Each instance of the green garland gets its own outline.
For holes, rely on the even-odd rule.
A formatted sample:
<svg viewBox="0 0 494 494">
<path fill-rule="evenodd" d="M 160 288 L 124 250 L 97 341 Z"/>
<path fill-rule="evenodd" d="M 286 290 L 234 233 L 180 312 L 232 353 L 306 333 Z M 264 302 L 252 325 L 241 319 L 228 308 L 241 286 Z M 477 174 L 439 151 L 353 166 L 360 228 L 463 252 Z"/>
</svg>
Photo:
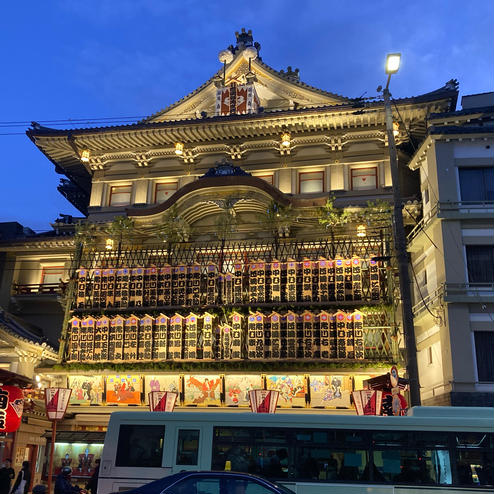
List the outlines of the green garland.
<svg viewBox="0 0 494 494">
<path fill-rule="evenodd" d="M 223 372 L 233 371 L 238 372 L 269 372 L 273 373 L 286 372 L 298 372 L 317 371 L 332 372 L 337 369 L 342 370 L 358 369 L 367 372 L 371 369 L 379 369 L 388 368 L 393 364 L 398 365 L 399 363 L 392 360 L 367 361 L 329 362 L 318 362 L 304 361 L 300 362 L 260 361 L 244 361 L 220 362 L 141 362 L 117 363 L 82 363 L 56 364 L 49 370 L 66 372 L 77 371 L 88 371 L 99 372 L 104 371 L 123 372 L 138 371 L 142 372 L 155 371 L 198 372 L 208 371 Z"/>
</svg>

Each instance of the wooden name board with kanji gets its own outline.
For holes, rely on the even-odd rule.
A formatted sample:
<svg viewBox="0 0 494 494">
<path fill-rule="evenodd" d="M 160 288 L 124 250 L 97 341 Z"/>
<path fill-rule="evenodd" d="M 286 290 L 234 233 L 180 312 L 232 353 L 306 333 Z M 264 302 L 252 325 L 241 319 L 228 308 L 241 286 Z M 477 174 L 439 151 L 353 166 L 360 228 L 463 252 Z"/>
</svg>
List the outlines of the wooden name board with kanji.
<svg viewBox="0 0 494 494">
<path fill-rule="evenodd" d="M 363 326 L 364 324 L 364 314 L 357 310 L 352 314 L 353 318 L 354 344 L 354 349 L 355 359 L 364 359 L 365 355 L 364 338 Z"/>
<path fill-rule="evenodd" d="M 222 302 L 225 304 L 231 304 L 233 301 L 233 284 L 234 286 L 233 278 L 234 278 L 232 273 L 228 273 L 221 275 L 222 285 L 222 295 L 223 293 Z"/>
<path fill-rule="evenodd" d="M 102 307 L 110 308 L 114 306 L 115 289 L 116 273 L 116 269 L 109 268 L 103 270 L 102 281 L 102 300 L 105 296 L 105 303 Z M 103 299 L 101 303 L 103 304 Z"/>
<path fill-rule="evenodd" d="M 293 260 L 288 260 L 286 264 L 286 300 L 289 302 L 293 302 L 297 301 L 297 265 L 298 263 Z"/>
<path fill-rule="evenodd" d="M 130 274 L 130 270 L 125 267 L 117 269 L 115 288 L 115 307 L 120 308 L 127 308 L 129 303 L 129 294 Z"/>
<path fill-rule="evenodd" d="M 377 262 L 371 259 L 369 262 L 370 289 L 371 295 L 371 300 L 379 300 L 380 296 L 379 270 L 379 266 Z"/>
<path fill-rule="evenodd" d="M 343 259 L 338 258 L 334 260 L 335 284 L 335 297 L 336 301 L 345 301 L 345 280 L 344 267 L 344 263 Z"/>
<path fill-rule="evenodd" d="M 319 323 L 320 339 L 320 350 L 319 354 L 320 358 L 325 359 L 329 359 L 331 352 L 330 327 L 330 319 L 331 315 L 325 311 L 321 311 L 318 316 Z"/>
<path fill-rule="evenodd" d="M 221 347 L 222 357 L 225 360 L 230 360 L 231 358 L 232 331 L 232 327 L 228 325 L 220 326 L 221 343 Z"/>
<path fill-rule="evenodd" d="M 129 307 L 141 307 L 143 303 L 143 297 L 144 275 L 144 268 L 140 267 L 130 269 L 129 297 Z"/>
<path fill-rule="evenodd" d="M 286 336 L 284 340 L 286 343 L 286 358 L 293 359 L 297 357 L 297 315 L 290 311 L 286 315 Z"/>
<path fill-rule="evenodd" d="M 155 325 L 153 329 L 152 356 L 153 360 L 159 360 L 163 361 L 169 358 L 168 351 L 169 319 L 166 315 L 160 314 L 155 320 Z"/>
<path fill-rule="evenodd" d="M 81 323 L 81 319 L 74 317 L 69 320 L 70 329 L 69 336 L 68 354 L 67 361 L 72 362 L 79 361 L 79 354 L 80 350 L 79 339 Z"/>
<path fill-rule="evenodd" d="M 92 308 L 101 308 L 101 284 L 102 270 L 98 268 L 92 270 L 91 276 L 92 278 Z M 105 303 L 106 301 L 106 295 L 105 297 Z"/>
<path fill-rule="evenodd" d="M 303 333 L 303 344 L 302 342 L 303 350 L 303 358 L 309 359 L 314 358 L 315 345 L 314 344 L 314 314 L 308 311 L 304 311 L 302 315 Z"/>
<path fill-rule="evenodd" d="M 276 260 L 270 263 L 270 274 L 271 272 L 270 278 L 271 282 L 270 283 L 270 298 L 272 302 L 281 302 L 281 274 L 282 264 Z"/>
<path fill-rule="evenodd" d="M 178 305 L 182 306 L 185 305 L 186 299 L 186 289 L 187 267 L 183 265 L 180 265 L 172 268 L 172 305 Z"/>
<path fill-rule="evenodd" d="M 312 264 L 310 260 L 306 259 L 302 263 L 302 301 L 312 301 Z"/>
<path fill-rule="evenodd" d="M 143 306 L 156 306 L 158 299 L 157 295 L 158 277 L 158 269 L 155 267 L 149 267 L 144 270 L 144 277 L 143 300 Z"/>
<path fill-rule="evenodd" d="M 339 311 L 335 314 L 336 322 L 336 334 L 337 354 L 336 358 L 347 358 L 346 349 L 346 315 L 343 311 Z"/>
<path fill-rule="evenodd" d="M 234 278 L 233 299 L 233 303 L 239 304 L 243 302 L 243 264 L 237 261 L 234 265 L 234 274 L 233 272 Z"/>
<path fill-rule="evenodd" d="M 159 269 L 157 294 L 158 300 L 158 306 L 166 306 L 171 305 L 172 299 L 171 292 L 172 294 L 172 269 L 170 265 L 165 265 Z"/>
<path fill-rule="evenodd" d="M 132 315 L 125 320 L 124 335 L 123 356 L 123 360 L 128 361 L 134 361 L 137 359 L 138 345 L 138 328 L 139 320 L 136 316 Z"/>
<path fill-rule="evenodd" d="M 96 320 L 95 328 L 94 341 L 94 346 L 93 357 L 94 361 L 108 361 L 108 341 L 110 326 L 110 320 L 107 316 L 103 316 Z"/>
<path fill-rule="evenodd" d="M 202 337 L 202 341 L 203 359 L 214 359 L 213 346 L 214 341 L 213 328 L 213 316 L 208 313 L 204 313 L 203 316 Z"/>
<path fill-rule="evenodd" d="M 236 312 L 232 313 L 232 322 L 231 329 L 232 327 L 231 336 L 232 339 L 231 344 L 231 359 L 241 359 L 242 355 L 242 315 Z"/>
<path fill-rule="evenodd" d="M 206 268 L 207 277 L 206 298 L 206 305 L 215 305 L 217 298 L 217 280 L 218 276 L 216 264 L 209 264 Z"/>
<path fill-rule="evenodd" d="M 271 344 L 269 350 L 269 355 L 266 355 L 267 358 L 279 359 L 281 356 L 281 314 L 274 312 L 268 317 L 270 325 Z"/>
<path fill-rule="evenodd" d="M 254 314 L 250 314 L 248 318 L 248 358 L 253 359 L 260 359 L 264 358 L 264 317 L 262 313 L 257 312 Z"/>
<path fill-rule="evenodd" d="M 168 360 L 180 360 L 182 357 L 182 344 L 183 322 L 183 318 L 180 314 L 175 314 L 170 320 L 170 327 L 168 343 Z"/>
<path fill-rule="evenodd" d="M 120 316 L 116 316 L 111 320 L 110 324 L 108 352 L 108 359 L 111 361 L 121 361 L 123 357 L 123 347 L 124 325 L 124 318 Z"/>
<path fill-rule="evenodd" d="M 353 301 L 362 301 L 362 267 L 361 260 L 356 257 L 351 258 L 352 270 L 352 283 Z"/>
<path fill-rule="evenodd" d="M 346 349 L 346 358 L 353 359 L 355 358 L 354 349 L 354 336 L 353 319 L 353 315 L 350 313 L 346 313 L 346 339 L 345 343 Z"/>
<path fill-rule="evenodd" d="M 153 318 L 147 314 L 139 320 L 138 344 L 138 360 L 152 360 L 153 356 Z M 163 354 L 166 359 L 166 342 Z M 159 360 L 159 350 L 158 353 L 158 358 Z"/>
<path fill-rule="evenodd" d="M 337 324 L 336 314 L 331 314 L 330 317 L 329 324 L 330 346 L 330 358 L 337 358 L 338 352 Z"/>
<path fill-rule="evenodd" d="M 85 362 L 93 360 L 94 342 L 95 320 L 93 317 L 90 316 L 82 320 L 80 331 L 80 351 L 79 360 Z"/>
<path fill-rule="evenodd" d="M 185 319 L 184 346 L 183 359 L 197 359 L 198 333 L 198 315 L 191 313 Z"/>
<path fill-rule="evenodd" d="M 352 259 L 344 259 L 344 270 L 345 296 L 345 300 L 349 301 L 353 300 L 353 280 L 352 263 Z"/>
<path fill-rule="evenodd" d="M 86 301 L 88 286 L 88 278 L 89 274 L 87 269 L 81 267 L 77 272 L 76 300 L 76 308 L 81 309 L 86 308 Z"/>
<path fill-rule="evenodd" d="M 187 304 L 193 306 L 200 306 L 200 292 L 201 272 L 201 268 L 199 264 L 195 263 L 188 267 L 187 288 Z"/>
</svg>

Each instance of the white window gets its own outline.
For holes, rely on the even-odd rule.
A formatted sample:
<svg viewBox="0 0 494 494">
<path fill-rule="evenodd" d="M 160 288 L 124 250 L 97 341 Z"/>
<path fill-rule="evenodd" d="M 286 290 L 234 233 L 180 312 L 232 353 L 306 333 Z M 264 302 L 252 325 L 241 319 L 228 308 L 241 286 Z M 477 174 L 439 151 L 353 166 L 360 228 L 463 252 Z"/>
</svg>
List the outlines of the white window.
<svg viewBox="0 0 494 494">
<path fill-rule="evenodd" d="M 324 191 L 324 171 L 319 171 L 315 172 L 299 172 L 299 193 L 319 193 Z"/>
<path fill-rule="evenodd" d="M 109 206 L 122 206 L 130 204 L 131 199 L 132 185 L 126 185 L 124 186 L 112 186 L 110 190 L 110 195 Z"/>
<path fill-rule="evenodd" d="M 55 266 L 53 267 L 45 267 L 42 269 L 41 280 L 41 284 L 51 284 L 60 283 L 60 279 L 63 279 L 64 267 L 62 266 Z"/>
<path fill-rule="evenodd" d="M 177 182 L 162 182 L 156 183 L 155 190 L 155 203 L 161 203 L 167 200 L 177 189 Z"/>
<path fill-rule="evenodd" d="M 351 169 L 351 186 L 352 190 L 369 190 L 377 188 L 377 167 L 368 167 L 364 168 L 355 168 Z"/>
</svg>

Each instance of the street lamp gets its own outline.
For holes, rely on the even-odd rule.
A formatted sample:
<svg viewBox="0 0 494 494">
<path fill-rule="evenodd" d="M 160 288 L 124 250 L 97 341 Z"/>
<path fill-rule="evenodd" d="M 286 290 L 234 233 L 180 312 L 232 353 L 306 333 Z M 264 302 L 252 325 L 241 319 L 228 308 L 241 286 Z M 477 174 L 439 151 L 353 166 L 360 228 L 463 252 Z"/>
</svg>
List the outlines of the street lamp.
<svg viewBox="0 0 494 494">
<path fill-rule="evenodd" d="M 71 394 L 72 390 L 67 388 L 45 388 L 45 399 L 46 413 L 48 418 L 52 423 L 52 433 L 49 460 L 48 475 L 47 484 L 48 482 L 47 493 L 51 493 L 53 466 L 54 446 L 56 437 L 56 422 L 62 420 L 65 414 Z"/>
<path fill-rule="evenodd" d="M 406 365 L 409 381 L 411 406 L 417 406 L 421 404 L 419 378 L 418 374 L 417 353 L 412 309 L 411 290 L 405 232 L 403 222 L 402 201 L 398 170 L 398 164 L 391 105 L 391 95 L 388 88 L 392 74 L 396 73 L 400 67 L 401 54 L 394 53 L 387 56 L 385 72 L 388 76 L 386 87 L 382 90 L 385 108 L 386 128 L 389 151 L 394 205 L 393 212 L 393 229 L 395 249 L 398 266 L 403 326 L 406 348 Z"/>
</svg>

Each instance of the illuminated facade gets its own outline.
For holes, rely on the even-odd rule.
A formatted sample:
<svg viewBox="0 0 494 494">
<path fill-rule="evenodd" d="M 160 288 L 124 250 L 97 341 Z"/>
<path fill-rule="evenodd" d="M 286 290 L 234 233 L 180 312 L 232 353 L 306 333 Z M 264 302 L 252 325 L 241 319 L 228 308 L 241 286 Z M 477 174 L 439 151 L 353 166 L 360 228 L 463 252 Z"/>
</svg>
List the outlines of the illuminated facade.
<svg viewBox="0 0 494 494">
<path fill-rule="evenodd" d="M 173 105 L 134 125 L 69 130 L 58 130 L 35 126 L 26 133 L 64 176 L 58 189 L 88 219 L 76 229 L 73 218 L 59 218 L 51 234 L 14 239 L 1 245 L 7 274 L 3 280 L 2 303 L 21 311 L 25 319 L 42 326 L 53 343 L 60 339 L 60 365 L 37 369 L 52 382 L 72 387 L 73 393 L 64 429 L 97 434 L 103 430 L 115 406 L 146 406 L 148 391 L 172 389 L 180 393 L 179 407 L 247 406 L 247 390 L 260 387 L 281 390 L 281 407 L 351 409 L 350 392 L 362 388 L 364 380 L 386 371 L 394 362 L 404 371 L 402 334 L 396 316 L 396 281 L 391 230 L 386 205 L 392 198 L 383 101 L 364 102 L 330 93 L 300 82 L 298 70 L 276 71 L 263 62 L 250 32 L 237 33 L 236 46 L 219 53 L 224 66 L 211 79 Z M 456 106 L 457 88 L 450 83 L 435 92 L 395 101 L 401 118 L 397 137 L 402 185 L 407 211 L 412 217 L 420 214 L 418 174 L 407 168 L 412 145 L 424 139 L 426 118 L 430 113 L 450 111 Z M 76 454 L 59 452 L 61 465 Z"/>
</svg>

